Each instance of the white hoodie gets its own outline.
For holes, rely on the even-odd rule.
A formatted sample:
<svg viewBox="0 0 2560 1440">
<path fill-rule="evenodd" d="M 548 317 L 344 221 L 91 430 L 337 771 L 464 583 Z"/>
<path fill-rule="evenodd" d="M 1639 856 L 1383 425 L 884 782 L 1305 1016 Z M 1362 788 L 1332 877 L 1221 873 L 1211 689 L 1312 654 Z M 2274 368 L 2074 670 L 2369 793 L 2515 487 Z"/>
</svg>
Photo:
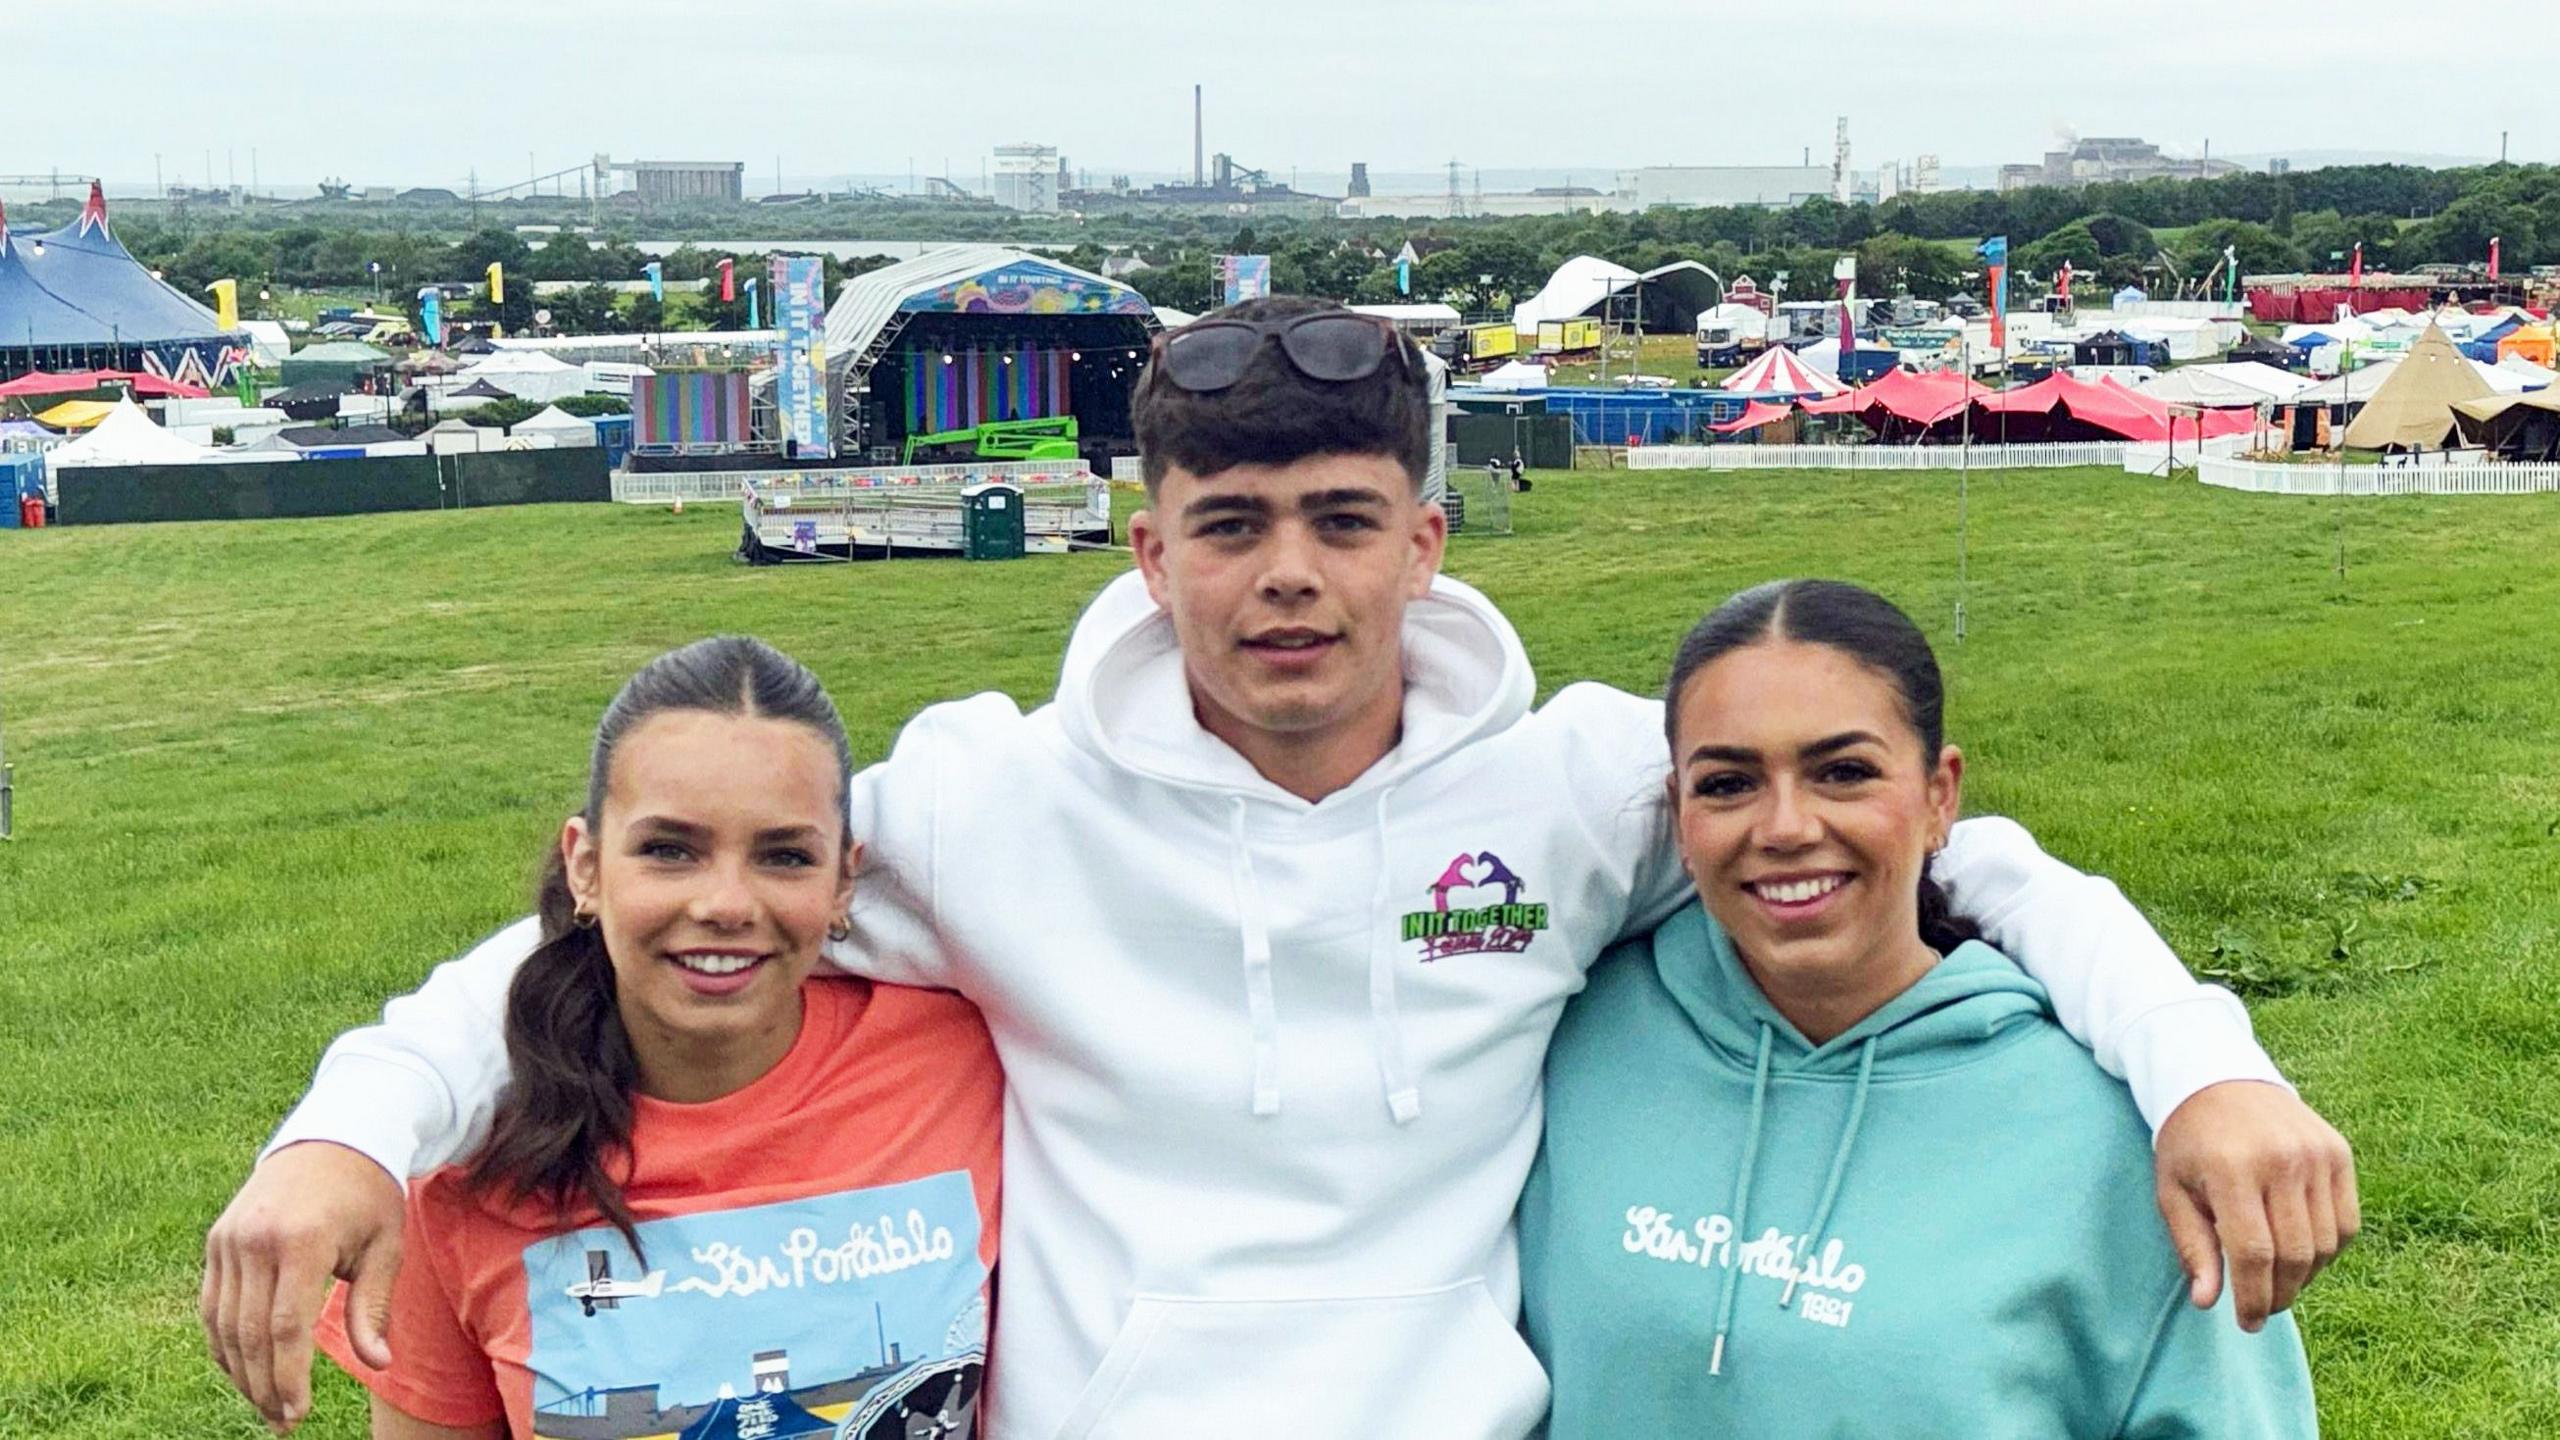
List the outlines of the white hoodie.
<svg viewBox="0 0 2560 1440">
<path fill-rule="evenodd" d="M 1005 1440 L 1182 1436 L 1520 1437 L 1543 1416 L 1547 1383 L 1520 1337 L 1512 1212 L 1539 1137 L 1541 1061 L 1563 1004 L 1608 942 L 1654 925 L 1687 894 L 1663 813 L 1661 706 L 1596 685 L 1573 685 L 1532 714 L 1533 677 L 1513 629 L 1480 594 L 1446 577 L 1408 613 L 1402 743 L 1346 789 L 1311 804 L 1274 786 L 1196 723 L 1171 625 L 1131 574 L 1109 586 L 1077 626 L 1055 703 L 1026 714 L 1000 694 L 927 708 L 853 789 L 853 828 L 870 850 L 843 964 L 882 979 L 959 988 L 983 1008 L 1010 1079 L 991 1426 Z M 2229 995 L 2194 983 L 2111 885 L 2046 858 L 2014 824 L 1967 821 L 1939 863 L 1960 905 L 2049 988 L 2065 1024 L 2134 1085 L 2154 1128 L 2189 1092 L 2220 1079 L 2276 1079 Z M 277 1140 L 336 1139 L 405 1175 L 460 1158 L 478 1141 L 505 1071 L 498 1017 L 508 976 L 534 938 L 521 921 L 386 1009 L 386 1025 L 342 1036 Z"/>
</svg>

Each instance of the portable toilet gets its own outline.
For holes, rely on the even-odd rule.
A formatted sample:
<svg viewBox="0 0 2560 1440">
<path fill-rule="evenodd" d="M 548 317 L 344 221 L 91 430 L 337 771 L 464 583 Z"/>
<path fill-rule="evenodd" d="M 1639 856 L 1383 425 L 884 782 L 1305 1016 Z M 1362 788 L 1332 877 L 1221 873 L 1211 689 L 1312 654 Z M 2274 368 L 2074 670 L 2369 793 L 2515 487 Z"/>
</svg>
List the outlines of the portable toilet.
<svg viewBox="0 0 2560 1440">
<path fill-rule="evenodd" d="M 39 452 L 0 454 L 0 526 L 11 528 L 43 525 L 46 494 L 44 458 Z"/>
<path fill-rule="evenodd" d="M 1020 559 L 1025 553 L 1025 525 L 1022 488 L 1005 481 L 992 481 L 968 486 L 961 491 L 964 532 L 963 556 L 972 560 Z"/>
</svg>

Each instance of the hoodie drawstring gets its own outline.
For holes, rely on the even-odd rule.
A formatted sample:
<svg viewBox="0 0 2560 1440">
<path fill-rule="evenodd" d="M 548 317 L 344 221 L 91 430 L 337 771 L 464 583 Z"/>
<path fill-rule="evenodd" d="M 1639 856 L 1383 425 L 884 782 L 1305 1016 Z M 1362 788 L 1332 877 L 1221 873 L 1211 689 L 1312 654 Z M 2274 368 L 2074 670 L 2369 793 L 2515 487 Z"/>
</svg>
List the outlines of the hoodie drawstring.
<svg viewBox="0 0 2560 1440">
<path fill-rule="evenodd" d="M 1390 1113 L 1398 1125 L 1409 1123 L 1421 1114 L 1421 1100 L 1414 1081 L 1400 1015 L 1397 980 L 1398 928 L 1392 923 L 1390 883 L 1394 871 L 1389 845 L 1388 807 L 1392 786 L 1382 789 L 1377 802 L 1379 857 L 1370 921 L 1371 945 L 1369 983 L 1374 1045 Z"/>
<path fill-rule="evenodd" d="M 1231 801 L 1231 876 L 1243 939 L 1243 965 L 1253 1047 L 1252 1113 L 1259 1116 L 1279 1114 L 1281 1107 L 1277 1060 L 1279 1030 L 1272 975 L 1272 947 L 1269 922 L 1253 865 L 1247 833 L 1248 802 L 1241 795 Z M 1388 809 L 1393 787 L 1381 791 L 1377 804 L 1379 857 L 1371 907 L 1369 989 L 1374 1047 L 1389 1112 L 1397 1124 L 1411 1123 L 1422 1108 L 1401 1020 L 1396 967 L 1396 930 L 1390 924 L 1392 857 L 1389 842 Z"/>
<path fill-rule="evenodd" d="M 1231 882 L 1234 886 L 1243 939 L 1243 965 L 1253 1044 L 1252 1113 L 1258 1116 L 1278 1114 L 1281 1106 L 1277 1065 L 1278 1025 L 1271 972 L 1272 951 L 1268 919 L 1254 871 L 1246 831 L 1247 801 L 1241 796 L 1233 798 L 1231 813 Z"/>
<path fill-rule="evenodd" d="M 1709 1375 L 1720 1375 L 1737 1293 L 1749 1198 L 1765 1112 L 1774 1030 L 1764 1021 L 1760 1024 L 1751 1110 L 1742 1155 L 1729 1211 L 1733 1227 L 1729 1243 L 1732 1249 L 1720 1289 Z"/>
<path fill-rule="evenodd" d="M 1808 1229 L 1804 1252 L 1800 1253 L 1778 1304 L 1782 1309 L 1789 1305 L 1798 1283 L 1823 1244 L 1828 1223 L 1855 1140 L 1860 1132 L 1878 1040 L 1872 1035 L 1862 1044 L 1860 1066 L 1851 1104 L 1824 1191 Z"/>
</svg>

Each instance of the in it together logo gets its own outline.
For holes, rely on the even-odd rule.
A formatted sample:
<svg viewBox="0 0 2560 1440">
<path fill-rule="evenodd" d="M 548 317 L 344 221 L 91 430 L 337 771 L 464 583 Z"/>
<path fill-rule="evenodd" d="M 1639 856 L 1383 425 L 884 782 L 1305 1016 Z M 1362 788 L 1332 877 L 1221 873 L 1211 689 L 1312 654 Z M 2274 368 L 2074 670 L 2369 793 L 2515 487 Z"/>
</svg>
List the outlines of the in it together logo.
<svg viewBox="0 0 2560 1440">
<path fill-rule="evenodd" d="M 1428 888 L 1433 908 L 1406 914 L 1401 921 L 1404 942 L 1421 941 L 1424 962 L 1466 953 L 1511 953 L 1526 950 L 1537 932 L 1549 928 L 1548 906 L 1520 900 L 1526 883 L 1490 850 L 1479 854 L 1459 853 Z"/>
</svg>

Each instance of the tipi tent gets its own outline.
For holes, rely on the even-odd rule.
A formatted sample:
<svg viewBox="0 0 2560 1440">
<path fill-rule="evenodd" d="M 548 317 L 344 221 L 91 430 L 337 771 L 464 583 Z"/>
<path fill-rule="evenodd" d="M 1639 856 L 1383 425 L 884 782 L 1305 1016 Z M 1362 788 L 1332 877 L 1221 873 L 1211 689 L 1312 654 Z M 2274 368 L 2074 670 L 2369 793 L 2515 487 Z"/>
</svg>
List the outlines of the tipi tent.
<svg viewBox="0 0 2560 1440">
<path fill-rule="evenodd" d="M 2495 393 L 2472 361 L 2461 355 L 2439 328 L 2431 325 L 2387 376 L 2343 434 L 2342 442 L 2347 448 L 2373 450 L 2445 446 L 2457 433 L 2453 405 Z"/>
<path fill-rule="evenodd" d="M 50 450 L 46 464 L 55 470 L 88 466 L 164 465 L 196 463 L 212 456 L 211 451 L 167 432 L 130 400 L 119 400 L 105 417 L 83 437 Z"/>
</svg>

